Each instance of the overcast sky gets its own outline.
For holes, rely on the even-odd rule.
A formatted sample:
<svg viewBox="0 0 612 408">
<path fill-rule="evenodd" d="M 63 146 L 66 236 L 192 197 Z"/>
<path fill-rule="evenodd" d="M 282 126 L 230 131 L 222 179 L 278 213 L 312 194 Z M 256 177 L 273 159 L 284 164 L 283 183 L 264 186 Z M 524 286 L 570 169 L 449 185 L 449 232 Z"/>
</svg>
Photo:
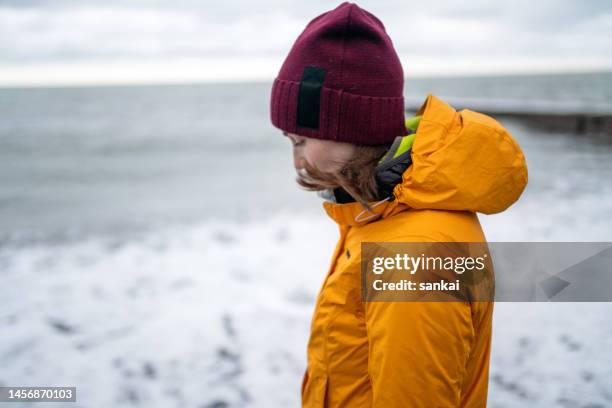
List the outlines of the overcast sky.
<svg viewBox="0 0 612 408">
<path fill-rule="evenodd" d="M 103 0 L 0 0 L 0 85 L 93 83 L 160 82 L 269 79 L 275 76 L 295 39 L 312 18 L 337 6 L 342 1 L 220 0 Z M 403 0 L 363 0 L 355 3 L 378 16 L 383 21 L 401 59 L 407 76 L 576 71 L 612 69 L 612 0 L 525 0 L 503 1 L 483 0 L 414 2 Z"/>
</svg>

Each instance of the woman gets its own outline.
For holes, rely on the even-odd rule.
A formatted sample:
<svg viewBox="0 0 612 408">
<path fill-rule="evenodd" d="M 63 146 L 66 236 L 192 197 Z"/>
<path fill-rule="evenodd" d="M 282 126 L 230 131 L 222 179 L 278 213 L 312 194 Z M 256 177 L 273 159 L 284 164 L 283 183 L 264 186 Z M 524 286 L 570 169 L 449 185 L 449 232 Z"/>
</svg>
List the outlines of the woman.
<svg viewBox="0 0 612 408">
<path fill-rule="evenodd" d="M 324 196 L 324 210 L 339 225 L 340 235 L 326 278 L 319 293 L 311 327 L 307 364 L 302 386 L 302 405 L 308 407 L 486 407 L 493 302 L 362 302 L 361 297 L 361 242 L 486 242 L 476 212 L 490 214 L 503 211 L 518 199 L 527 183 L 527 169 L 522 151 L 504 127 L 491 117 L 466 109 L 459 112 L 430 93 L 414 117 L 404 118 L 403 69 L 380 19 L 353 3 L 345 2 L 312 20 L 297 39 L 273 83 L 270 106 L 272 123 L 291 140 L 299 184 Z"/>
</svg>

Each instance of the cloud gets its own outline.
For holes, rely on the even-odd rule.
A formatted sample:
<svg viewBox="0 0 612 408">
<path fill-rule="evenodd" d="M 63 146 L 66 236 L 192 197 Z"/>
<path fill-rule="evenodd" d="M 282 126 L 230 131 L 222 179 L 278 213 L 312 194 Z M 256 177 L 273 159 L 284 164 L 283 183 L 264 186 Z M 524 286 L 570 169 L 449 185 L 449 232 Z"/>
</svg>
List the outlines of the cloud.
<svg viewBox="0 0 612 408">
<path fill-rule="evenodd" d="M 83 7 L 75 9 L 44 9 L 30 8 L 26 9 L 0 8 L 0 51 L 6 60 L 16 62 L 28 62 L 53 59 L 58 60 L 100 58 L 195 56 L 216 56 L 265 54 L 276 51 L 287 44 L 285 39 L 299 34 L 297 22 L 279 12 L 269 13 L 258 12 L 247 16 L 240 16 L 228 21 L 217 20 L 203 11 L 118 8 L 110 7 Z"/>
<path fill-rule="evenodd" d="M 270 77 L 275 74 L 295 39 L 311 19 L 341 3 L 318 0 L 314 2 L 270 0 L 251 2 L 235 0 L 216 1 L 176 0 L 171 2 L 158 0 L 78 0 L 0 0 L 0 82 L 7 83 L 20 70 L 44 75 L 45 69 L 65 65 L 68 71 L 80 64 L 87 67 L 111 65 L 115 67 L 149 65 L 159 67 L 159 72 L 169 69 L 173 61 L 199 61 L 196 66 L 218 60 L 220 66 L 228 66 L 228 72 L 237 72 L 236 61 L 270 61 L 271 66 L 257 66 Z M 498 72 L 505 65 L 509 70 L 554 67 L 558 69 L 595 69 L 612 66 L 612 4 L 607 0 L 578 1 L 574 0 L 518 0 L 511 2 L 493 2 L 485 0 L 404 3 L 388 0 L 364 1 L 357 3 L 382 19 L 401 59 L 411 61 L 411 66 L 430 66 L 429 70 L 451 73 L 458 65 L 468 70 L 470 65 Z M 253 70 L 254 76 L 260 77 L 263 72 Z"/>
</svg>

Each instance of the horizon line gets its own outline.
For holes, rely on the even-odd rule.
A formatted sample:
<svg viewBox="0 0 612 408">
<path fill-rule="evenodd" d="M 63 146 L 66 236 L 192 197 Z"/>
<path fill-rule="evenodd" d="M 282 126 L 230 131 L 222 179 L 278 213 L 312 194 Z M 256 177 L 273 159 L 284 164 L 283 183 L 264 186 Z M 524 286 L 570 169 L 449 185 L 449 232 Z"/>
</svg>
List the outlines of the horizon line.
<svg viewBox="0 0 612 408">
<path fill-rule="evenodd" d="M 130 80 L 106 81 L 61 82 L 55 83 L 51 82 L 10 84 L 0 82 L 0 90 L 21 89 L 51 89 L 74 88 L 104 88 L 127 87 L 170 86 L 186 86 L 219 85 L 272 83 L 274 77 L 268 78 L 239 78 L 233 79 L 221 78 L 217 79 L 211 78 L 176 80 L 164 80 L 138 81 Z M 426 75 L 404 75 L 405 82 L 412 80 L 443 79 L 492 78 L 532 77 L 537 76 L 559 76 L 612 74 L 612 67 L 604 67 L 606 68 L 569 70 L 543 71 L 538 70 L 519 72 L 460 72 L 455 74 L 445 73 L 437 73 Z"/>
</svg>

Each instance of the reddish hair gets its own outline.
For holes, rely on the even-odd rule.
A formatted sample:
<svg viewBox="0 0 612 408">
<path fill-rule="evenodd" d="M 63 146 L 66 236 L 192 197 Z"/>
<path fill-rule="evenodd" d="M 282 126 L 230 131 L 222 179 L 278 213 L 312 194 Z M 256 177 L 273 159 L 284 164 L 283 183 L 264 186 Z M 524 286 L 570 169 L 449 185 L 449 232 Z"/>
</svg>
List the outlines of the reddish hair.
<svg viewBox="0 0 612 408">
<path fill-rule="evenodd" d="M 321 191 L 330 188 L 342 187 L 347 192 L 366 209 L 370 211 L 373 210 L 368 203 L 379 199 L 377 195 L 378 191 L 377 185 L 375 168 L 383 154 L 391 147 L 387 145 L 372 146 L 366 145 L 357 145 L 353 156 L 341 166 L 340 170 L 333 172 L 325 172 L 305 161 L 302 172 L 298 172 L 296 180 L 299 185 L 305 189 L 311 191 Z"/>
</svg>

